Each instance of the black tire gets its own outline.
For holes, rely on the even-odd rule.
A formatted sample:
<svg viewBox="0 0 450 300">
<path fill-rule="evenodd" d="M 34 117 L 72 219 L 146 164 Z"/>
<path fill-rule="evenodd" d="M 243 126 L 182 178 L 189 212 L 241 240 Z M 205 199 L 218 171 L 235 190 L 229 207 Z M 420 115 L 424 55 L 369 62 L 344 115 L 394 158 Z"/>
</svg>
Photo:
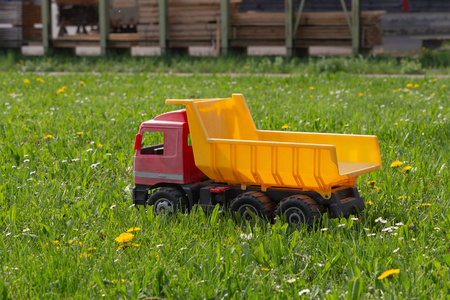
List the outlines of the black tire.
<svg viewBox="0 0 450 300">
<path fill-rule="evenodd" d="M 277 208 L 276 213 L 277 217 L 284 219 L 291 226 L 298 227 L 304 225 L 312 226 L 317 225 L 321 217 L 321 214 L 319 206 L 313 199 L 305 195 L 296 195 L 284 198 Z"/>
<path fill-rule="evenodd" d="M 183 213 L 187 210 L 188 206 L 188 201 L 185 194 L 181 191 L 175 188 L 168 187 L 164 187 L 153 191 L 149 196 L 148 201 L 146 205 L 153 206 L 153 210 L 156 215 L 174 215 L 177 211 L 181 211 Z"/>
<path fill-rule="evenodd" d="M 264 194 L 260 192 L 255 191 L 251 191 L 238 195 L 232 202 L 230 206 L 230 210 L 232 214 L 237 213 L 240 215 L 241 219 L 249 221 L 253 220 L 255 216 L 262 219 L 272 220 L 274 214 L 275 208 L 275 204 L 271 201 L 269 197 Z"/>
</svg>

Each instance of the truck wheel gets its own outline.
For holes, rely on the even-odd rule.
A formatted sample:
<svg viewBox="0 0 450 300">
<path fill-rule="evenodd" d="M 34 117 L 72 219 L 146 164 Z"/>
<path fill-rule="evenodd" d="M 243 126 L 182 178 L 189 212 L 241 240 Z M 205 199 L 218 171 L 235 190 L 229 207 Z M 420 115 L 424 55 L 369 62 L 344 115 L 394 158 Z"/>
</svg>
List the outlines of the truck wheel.
<svg viewBox="0 0 450 300">
<path fill-rule="evenodd" d="M 184 213 L 188 206 L 188 202 L 186 197 L 183 192 L 175 188 L 165 187 L 156 190 L 149 195 L 149 199 L 146 205 L 153 206 L 153 210 L 155 214 L 163 216 L 168 215 L 173 215 L 179 210 Z"/>
<path fill-rule="evenodd" d="M 246 220 L 250 221 L 254 219 L 255 216 L 259 218 L 264 219 L 272 220 L 275 208 L 274 204 L 264 193 L 253 191 L 251 191 L 238 195 L 232 202 L 230 206 L 230 211 L 233 213 L 237 213 L 241 216 L 242 220 Z"/>
<path fill-rule="evenodd" d="M 297 227 L 305 224 L 310 226 L 314 226 L 320 218 L 321 214 L 319 209 L 319 205 L 311 198 L 305 195 L 294 195 L 296 196 L 291 196 L 284 199 L 282 201 L 279 205 L 276 211 L 276 216 L 284 218 L 289 225 Z"/>
</svg>

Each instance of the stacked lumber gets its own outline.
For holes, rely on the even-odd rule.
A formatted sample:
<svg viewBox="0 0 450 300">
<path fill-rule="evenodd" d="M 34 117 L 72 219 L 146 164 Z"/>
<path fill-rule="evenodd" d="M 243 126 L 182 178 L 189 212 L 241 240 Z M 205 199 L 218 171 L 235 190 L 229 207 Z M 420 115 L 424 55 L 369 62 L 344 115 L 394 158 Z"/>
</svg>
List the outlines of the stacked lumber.
<svg viewBox="0 0 450 300">
<path fill-rule="evenodd" d="M 15 48 L 21 46 L 22 35 L 22 31 L 20 27 L 22 22 L 22 3 L 18 1 L 12 2 L 0 2 L 0 24 L 9 25 L 6 27 L 0 28 L 0 48 L 7 47 Z"/>
<path fill-rule="evenodd" d="M 220 8 L 220 0 L 169 0 L 168 5 L 169 40 L 174 41 L 196 41 L 205 43 L 209 43 L 218 36 L 219 22 L 221 13 Z M 159 40 L 159 27 L 158 0 L 138 0 L 139 12 L 139 24 L 137 30 L 141 38 L 146 39 L 155 40 Z M 242 0 L 230 0 L 232 10 L 236 12 L 236 4 L 242 2 Z"/>
<path fill-rule="evenodd" d="M 17 48 L 21 46 L 22 45 L 21 41 L 22 37 L 21 27 L 13 27 L 11 28 L 0 28 L 0 48 Z"/>
<path fill-rule="evenodd" d="M 169 39 L 175 41 L 189 40 L 192 41 L 211 41 L 216 35 L 218 19 L 220 19 L 220 0 L 169 0 L 168 7 Z M 137 30 L 142 39 L 159 39 L 159 33 L 158 0 L 138 0 L 139 10 L 139 24 Z"/>
<path fill-rule="evenodd" d="M 22 20 L 22 2 L 18 1 L 13 1 L 15 2 L 0 2 L 0 23 L 3 24 L 7 24 L 20 25 Z"/>
<path fill-rule="evenodd" d="M 96 5 L 98 4 L 98 0 L 56 0 L 56 3 L 59 5 Z"/>
<path fill-rule="evenodd" d="M 41 17 L 41 4 L 35 4 L 32 2 L 23 2 L 22 7 L 22 34 L 24 40 L 42 40 L 42 28 L 35 28 L 35 24 L 42 24 Z"/>
<path fill-rule="evenodd" d="M 295 38 L 300 41 L 295 45 L 300 47 L 304 46 L 321 45 L 327 44 L 330 45 L 347 45 L 351 44 L 351 33 L 344 12 L 306 12 L 302 14 Z M 285 37 L 285 13 L 256 12 L 248 12 L 242 13 L 236 12 L 231 14 L 231 40 L 237 42 L 245 40 L 249 40 L 271 42 L 269 41 L 278 42 L 281 46 Z M 362 48 L 371 48 L 382 43 L 381 16 L 385 11 L 362 11 L 361 15 L 362 41 Z"/>
</svg>

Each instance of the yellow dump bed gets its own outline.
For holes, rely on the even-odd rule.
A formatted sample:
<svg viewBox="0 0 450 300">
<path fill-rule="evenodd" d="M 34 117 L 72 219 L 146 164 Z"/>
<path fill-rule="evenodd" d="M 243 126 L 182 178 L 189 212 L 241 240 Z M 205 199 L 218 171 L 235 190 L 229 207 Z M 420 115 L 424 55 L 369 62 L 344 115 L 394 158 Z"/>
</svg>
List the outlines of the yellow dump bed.
<svg viewBox="0 0 450 300">
<path fill-rule="evenodd" d="M 196 166 L 209 177 L 217 182 L 222 182 L 230 184 L 239 184 L 244 188 L 251 185 L 259 185 L 263 190 L 270 187 L 297 188 L 316 191 L 326 198 L 330 198 L 332 187 L 340 186 L 355 186 L 357 176 L 382 168 L 378 141 L 376 136 L 275 131 L 269 131 L 257 130 L 243 96 L 239 94 L 233 94 L 231 98 L 195 100 L 165 100 L 169 104 L 185 104 Z"/>
</svg>

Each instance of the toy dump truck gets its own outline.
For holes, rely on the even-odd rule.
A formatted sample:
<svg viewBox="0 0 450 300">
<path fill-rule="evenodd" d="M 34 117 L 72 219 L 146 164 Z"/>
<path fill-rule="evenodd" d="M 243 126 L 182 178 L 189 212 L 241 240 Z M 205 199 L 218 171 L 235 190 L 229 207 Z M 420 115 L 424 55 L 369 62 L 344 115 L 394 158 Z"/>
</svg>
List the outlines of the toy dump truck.
<svg viewBox="0 0 450 300">
<path fill-rule="evenodd" d="M 185 211 L 197 204 L 208 211 L 218 204 L 238 214 L 245 220 L 256 217 L 272 219 L 276 216 L 283 216 L 290 224 L 297 225 L 305 223 L 312 225 L 325 211 L 332 217 L 342 217 L 364 209 L 365 205 L 355 186 L 358 176 L 382 168 L 377 136 L 257 130 L 243 96 L 234 93 L 231 98 L 194 100 L 166 100 L 166 104 L 184 104 L 186 109 L 166 113 L 143 123 L 140 127 L 135 142 L 133 204 L 138 205 L 151 205 L 156 214 L 170 214 L 178 210 Z M 154 145 L 143 142 L 149 134 Z M 161 139 L 159 143 L 154 142 L 157 137 Z"/>
</svg>

